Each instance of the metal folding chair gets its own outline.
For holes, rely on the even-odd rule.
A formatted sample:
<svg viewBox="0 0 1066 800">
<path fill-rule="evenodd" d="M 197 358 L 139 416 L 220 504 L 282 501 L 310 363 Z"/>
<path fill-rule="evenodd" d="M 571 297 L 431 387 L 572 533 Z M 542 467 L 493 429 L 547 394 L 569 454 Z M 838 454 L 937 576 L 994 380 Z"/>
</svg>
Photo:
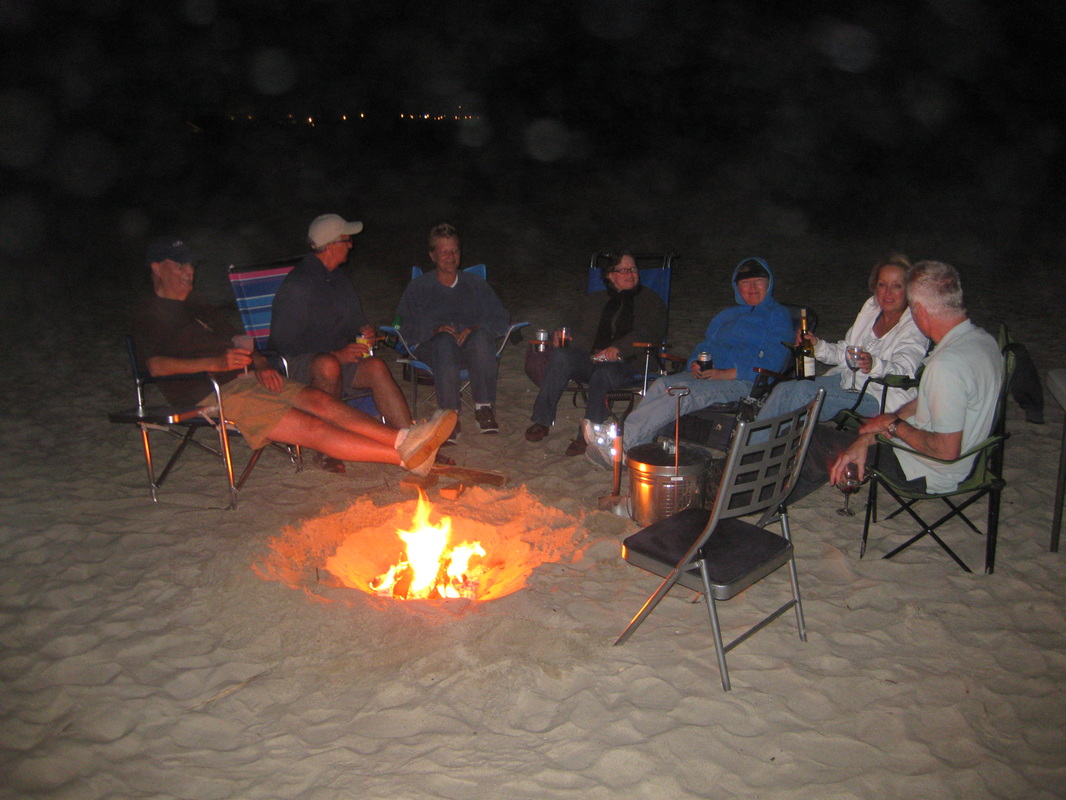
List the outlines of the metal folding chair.
<svg viewBox="0 0 1066 800">
<path fill-rule="evenodd" d="M 227 480 L 231 509 L 236 507 L 238 494 L 265 448 L 255 450 L 240 475 L 235 480 L 229 435 L 240 433 L 226 418 L 219 384 L 212 375 L 205 373 L 156 378 L 140 369 L 133 339 L 127 335 L 125 341 L 135 388 L 136 406 L 110 413 L 109 420 L 113 423 L 136 425 L 140 430 L 152 502 L 158 502 L 158 491 L 189 444 L 222 460 Z M 206 378 L 213 387 L 216 402 L 210 407 L 182 407 L 164 404 L 149 405 L 145 395 L 147 386 L 173 380 L 187 380 L 191 378 Z M 151 437 L 151 433 L 161 433 L 178 440 L 178 445 L 160 472 L 156 475 Z M 271 443 L 286 454 L 299 471 L 302 465 L 298 448 L 280 443 Z M 198 441 L 194 436 L 203 429 L 213 429 L 219 438 L 217 447 Z"/>
<path fill-rule="evenodd" d="M 723 689 L 731 689 L 725 654 L 793 607 L 801 641 L 807 640 L 788 515 L 784 502 L 798 477 L 826 391 L 820 388 L 815 398 L 803 408 L 769 419 L 738 423 L 713 508 L 683 510 L 628 537 L 623 543 L 623 559 L 664 579 L 615 642 L 622 645 L 645 620 L 676 583 L 703 594 L 706 601 Z M 717 606 L 718 601 L 730 599 L 787 564 L 789 569 L 792 595 L 786 602 L 733 639 L 724 645 Z M 781 536 L 764 528 L 775 521 L 781 525 Z M 745 522 L 739 517 L 760 514 L 756 523 Z"/>
</svg>

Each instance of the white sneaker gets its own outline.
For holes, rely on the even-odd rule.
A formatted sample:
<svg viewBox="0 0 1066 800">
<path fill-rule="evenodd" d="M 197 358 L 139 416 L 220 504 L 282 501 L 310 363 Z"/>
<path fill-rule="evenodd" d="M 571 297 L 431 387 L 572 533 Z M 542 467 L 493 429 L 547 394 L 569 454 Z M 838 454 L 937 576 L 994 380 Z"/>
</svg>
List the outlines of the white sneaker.
<svg viewBox="0 0 1066 800">
<path fill-rule="evenodd" d="M 587 444 L 605 444 L 609 446 L 613 443 L 617 429 L 615 423 L 593 423 L 586 418 L 581 423 L 583 435 Z"/>
<path fill-rule="evenodd" d="M 587 459 L 593 464 L 608 469 L 613 469 L 614 459 L 614 447 L 610 444 L 602 444 L 593 442 L 587 445 L 585 453 Z"/>
</svg>

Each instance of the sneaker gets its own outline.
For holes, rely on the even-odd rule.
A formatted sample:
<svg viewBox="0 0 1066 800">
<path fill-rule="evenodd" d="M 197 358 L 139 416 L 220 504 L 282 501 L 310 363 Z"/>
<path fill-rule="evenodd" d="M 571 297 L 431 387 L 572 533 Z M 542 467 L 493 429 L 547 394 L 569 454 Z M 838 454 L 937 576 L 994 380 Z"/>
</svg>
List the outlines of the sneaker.
<svg viewBox="0 0 1066 800">
<path fill-rule="evenodd" d="M 457 413 L 453 410 L 438 410 L 428 421 L 416 424 L 408 429 L 407 435 L 397 449 L 404 468 L 416 475 L 423 476 L 428 474 L 433 465 L 436 452 L 451 433 L 457 420 Z"/>
<path fill-rule="evenodd" d="M 536 423 L 534 423 L 526 430 L 525 435 L 526 440 L 530 442 L 539 442 L 548 436 L 550 430 L 549 427 Z"/>
<path fill-rule="evenodd" d="M 593 423 L 587 419 L 583 419 L 581 425 L 584 438 L 587 444 L 605 444 L 609 446 L 612 444 L 616 434 L 616 426 L 614 422 L 606 423 Z"/>
<path fill-rule="evenodd" d="M 494 410 L 492 406 L 483 406 L 476 409 L 474 415 L 482 434 L 496 433 L 500 430 L 494 414 Z"/>
<path fill-rule="evenodd" d="M 591 443 L 587 445 L 585 452 L 586 458 L 593 464 L 608 469 L 613 469 L 614 459 L 613 447 L 609 444 Z"/>
</svg>

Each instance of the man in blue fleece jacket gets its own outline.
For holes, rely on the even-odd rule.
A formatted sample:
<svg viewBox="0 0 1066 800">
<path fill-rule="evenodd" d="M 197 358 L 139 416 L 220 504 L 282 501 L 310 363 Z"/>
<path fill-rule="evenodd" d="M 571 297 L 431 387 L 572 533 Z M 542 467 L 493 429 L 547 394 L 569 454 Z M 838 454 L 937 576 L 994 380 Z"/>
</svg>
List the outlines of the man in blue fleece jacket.
<svg viewBox="0 0 1066 800">
<path fill-rule="evenodd" d="M 772 297 L 773 277 L 769 267 L 762 258 L 747 258 L 732 273 L 736 305 L 720 312 L 709 324 L 704 339 L 693 351 L 688 361 L 688 374 L 661 378 L 649 387 L 647 394 L 627 420 L 624 427 L 624 450 L 652 440 L 662 426 L 675 418 L 677 400 L 666 392 L 669 387 L 685 385 L 691 392 L 681 398 L 681 414 L 696 411 L 715 403 L 739 400 L 749 394 L 756 376 L 755 366 L 779 372 L 787 362 L 788 350 L 783 343 L 794 339 L 794 333 L 789 311 Z M 604 437 L 605 444 L 591 443 L 588 452 L 591 461 L 607 466 L 610 462 L 610 442 Z M 700 352 L 711 352 L 714 367 L 701 370 L 695 359 Z"/>
</svg>

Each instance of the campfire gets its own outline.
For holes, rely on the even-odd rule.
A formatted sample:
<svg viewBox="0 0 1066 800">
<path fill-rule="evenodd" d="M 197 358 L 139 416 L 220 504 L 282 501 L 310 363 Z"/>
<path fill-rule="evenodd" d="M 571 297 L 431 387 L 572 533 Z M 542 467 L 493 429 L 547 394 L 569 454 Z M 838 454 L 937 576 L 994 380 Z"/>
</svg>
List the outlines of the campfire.
<svg viewBox="0 0 1066 800">
<path fill-rule="evenodd" d="M 402 530 L 397 532 L 405 547 L 404 557 L 370 583 L 370 587 L 376 594 L 405 599 L 475 598 L 484 568 L 479 565 L 471 566 L 471 559 L 481 560 L 487 553 L 478 541 L 465 541 L 455 546 L 451 546 L 452 532 L 451 518 L 445 515 L 437 526 L 430 523 L 431 507 L 424 494 L 420 492 L 411 530 Z"/>
<path fill-rule="evenodd" d="M 319 600 L 332 601 L 344 596 L 328 590 L 350 588 L 391 601 L 401 599 L 414 603 L 488 602 L 520 590 L 536 568 L 545 563 L 571 560 L 579 556 L 575 543 L 578 520 L 555 508 L 543 504 L 523 488 L 506 490 L 472 487 L 456 501 L 425 497 L 378 506 L 371 498 L 360 498 L 346 511 L 310 519 L 295 528 L 287 529 L 269 542 L 271 553 L 254 567 L 262 578 L 281 581 Z"/>
</svg>

